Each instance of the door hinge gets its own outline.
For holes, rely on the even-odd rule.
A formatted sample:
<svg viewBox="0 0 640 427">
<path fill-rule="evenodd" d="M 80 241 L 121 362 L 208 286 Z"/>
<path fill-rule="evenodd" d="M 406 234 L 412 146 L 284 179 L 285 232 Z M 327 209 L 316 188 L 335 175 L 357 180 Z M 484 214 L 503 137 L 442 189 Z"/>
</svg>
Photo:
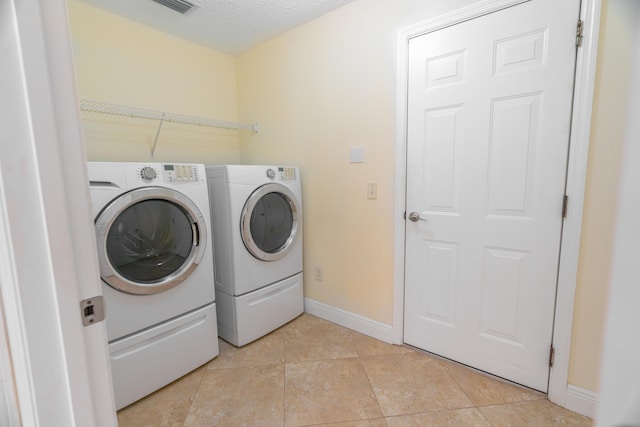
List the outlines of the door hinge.
<svg viewBox="0 0 640 427">
<path fill-rule="evenodd" d="M 562 214 L 562 218 L 566 218 L 567 214 L 568 204 L 568 196 L 566 195 L 563 196 Z"/>
<path fill-rule="evenodd" d="M 83 326 L 88 326 L 102 321 L 105 317 L 104 300 L 103 296 L 97 296 L 80 301 L 81 310 L 81 314 Z"/>
<path fill-rule="evenodd" d="M 553 344 L 550 348 L 549 361 L 549 367 L 553 367 L 554 363 L 555 350 L 553 346 Z"/>
<path fill-rule="evenodd" d="M 576 34 L 576 46 L 579 47 L 582 45 L 583 35 L 583 29 L 584 25 L 582 20 L 578 20 Z"/>
</svg>

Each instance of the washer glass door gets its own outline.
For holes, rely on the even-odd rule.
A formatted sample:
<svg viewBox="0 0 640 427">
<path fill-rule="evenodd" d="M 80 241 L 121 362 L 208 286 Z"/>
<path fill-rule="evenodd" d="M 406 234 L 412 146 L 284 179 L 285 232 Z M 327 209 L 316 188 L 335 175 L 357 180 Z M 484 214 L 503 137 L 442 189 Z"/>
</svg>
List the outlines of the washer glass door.
<svg viewBox="0 0 640 427">
<path fill-rule="evenodd" d="M 205 236 L 206 230 L 202 215 L 195 205 L 185 196 L 173 190 L 159 187 L 147 187 L 128 192 L 112 201 L 100 214 L 96 220 L 96 228 L 101 276 L 106 283 L 118 290 L 133 294 L 151 294 L 163 291 L 178 285 L 192 273 L 202 258 L 205 242 L 200 241 L 200 236 Z"/>
<path fill-rule="evenodd" d="M 241 215 L 241 231 L 243 242 L 248 251 L 256 258 L 265 261 L 273 261 L 281 258 L 286 255 L 293 245 L 300 228 L 300 208 L 294 194 L 285 186 L 278 184 L 265 184 L 254 191 L 246 202 Z"/>
</svg>

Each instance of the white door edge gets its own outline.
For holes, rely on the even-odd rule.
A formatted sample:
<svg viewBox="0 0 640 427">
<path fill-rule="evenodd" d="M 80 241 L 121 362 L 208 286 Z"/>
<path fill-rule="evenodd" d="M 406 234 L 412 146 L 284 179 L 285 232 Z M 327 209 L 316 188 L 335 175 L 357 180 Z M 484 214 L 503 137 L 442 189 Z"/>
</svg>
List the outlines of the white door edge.
<svg viewBox="0 0 640 427">
<path fill-rule="evenodd" d="M 575 88 L 566 193 L 569 197 L 569 206 L 563 229 L 553 340 L 555 351 L 554 367 L 551 369 L 548 396 L 551 401 L 565 407 L 567 393 L 571 335 L 583 212 L 593 99 L 601 8 L 602 0 L 582 0 L 580 16 L 584 24 L 584 37 L 577 55 Z M 394 235 L 394 286 L 393 343 L 403 344 L 404 317 L 405 255 L 405 235 L 406 165 L 408 77 L 408 46 L 411 38 L 528 1 L 524 0 L 487 0 L 399 30 L 397 48 L 396 127 L 396 155 Z"/>
<path fill-rule="evenodd" d="M 7 96 L 0 98 L 0 131 L 3 137 L 0 146 L 0 232 L 4 251 L 0 251 L 1 313 L 4 328 L 0 353 L 11 353 L 10 365 L 3 356 L 1 386 L 10 398 L 11 423 L 19 416 L 21 425 L 117 426 L 109 366 L 106 329 L 103 321 L 83 328 L 79 300 L 101 294 L 89 197 L 85 151 L 74 77 L 74 71 L 65 0 L 14 0 L 2 3 L 0 17 L 1 41 L 5 53 L 0 91 Z"/>
</svg>

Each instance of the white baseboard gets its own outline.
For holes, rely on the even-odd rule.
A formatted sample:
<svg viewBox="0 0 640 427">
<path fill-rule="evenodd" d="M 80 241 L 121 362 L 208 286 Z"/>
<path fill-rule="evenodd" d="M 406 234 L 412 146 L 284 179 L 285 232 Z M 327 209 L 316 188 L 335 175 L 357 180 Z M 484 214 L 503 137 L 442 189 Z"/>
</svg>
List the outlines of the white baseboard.
<svg viewBox="0 0 640 427">
<path fill-rule="evenodd" d="M 597 412 L 599 399 L 598 394 L 589 390 L 569 384 L 567 387 L 566 395 L 565 408 L 578 413 L 589 417 L 595 419 Z"/>
<path fill-rule="evenodd" d="M 305 298 L 304 302 L 305 312 L 361 333 L 376 339 L 389 343 L 393 342 L 392 326 L 375 321 L 353 313 L 324 304 L 308 298 Z"/>
</svg>

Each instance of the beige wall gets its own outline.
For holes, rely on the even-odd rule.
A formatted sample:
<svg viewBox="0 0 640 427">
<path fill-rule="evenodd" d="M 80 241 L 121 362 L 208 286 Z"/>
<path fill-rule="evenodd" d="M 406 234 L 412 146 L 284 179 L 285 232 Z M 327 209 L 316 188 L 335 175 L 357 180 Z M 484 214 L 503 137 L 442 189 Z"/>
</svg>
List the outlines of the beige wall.
<svg viewBox="0 0 640 427">
<path fill-rule="evenodd" d="M 603 2 L 594 106 L 592 124 L 585 203 L 574 314 L 574 323 L 569 378 L 569 383 L 594 391 L 599 390 L 599 378 L 608 292 L 612 259 L 612 250 L 618 201 L 619 175 L 623 159 L 624 125 L 628 112 L 628 92 L 631 79 L 632 55 L 635 38 L 633 29 L 637 21 L 633 12 L 635 0 L 610 0 Z"/>
<path fill-rule="evenodd" d="M 228 121 L 237 121 L 236 62 L 233 57 L 155 30 L 75 0 L 69 0 L 70 21 L 79 96 L 85 99 Z M 101 114 L 84 112 L 83 117 L 88 160 L 113 161 L 136 161 L 151 160 L 151 150 L 159 122 L 150 120 L 127 119 Z M 164 124 L 159 137 L 154 160 L 159 161 L 218 163 L 234 163 L 239 161 L 239 131 L 174 124 Z"/>
<path fill-rule="evenodd" d="M 395 134 L 396 58 L 397 29 L 473 2 L 434 2 L 371 0 L 358 0 L 353 3 L 259 46 L 238 57 L 238 94 L 241 120 L 260 123 L 261 133 L 252 137 L 241 138 L 241 159 L 248 163 L 283 163 L 301 165 L 304 201 L 304 245 L 305 297 L 387 324 L 393 322 L 393 242 Z M 364 163 L 350 164 L 349 149 L 355 146 L 364 146 Z M 367 182 L 378 183 L 378 200 L 367 200 Z M 323 282 L 314 280 L 314 267 L 323 268 Z"/>
</svg>

